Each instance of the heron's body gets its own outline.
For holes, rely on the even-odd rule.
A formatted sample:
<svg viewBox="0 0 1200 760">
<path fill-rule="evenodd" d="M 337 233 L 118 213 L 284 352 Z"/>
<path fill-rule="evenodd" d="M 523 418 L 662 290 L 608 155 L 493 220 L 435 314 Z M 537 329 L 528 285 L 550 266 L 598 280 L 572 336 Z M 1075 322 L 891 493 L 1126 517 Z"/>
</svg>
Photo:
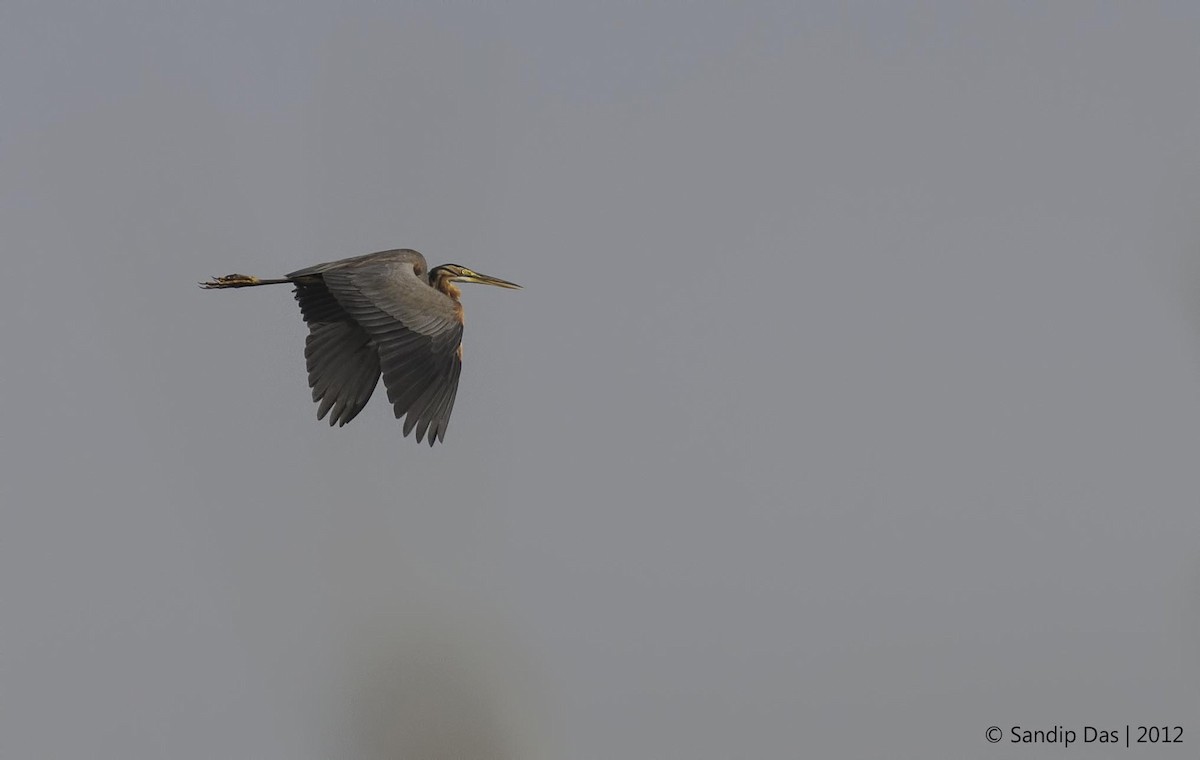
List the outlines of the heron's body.
<svg viewBox="0 0 1200 760">
<path fill-rule="evenodd" d="M 455 281 L 484 283 L 512 288 L 520 287 L 452 264 L 429 269 L 423 256 L 413 249 L 397 249 L 338 260 L 297 270 L 280 279 L 264 280 L 244 275 L 229 275 L 201 284 L 206 288 L 233 288 L 292 282 L 308 331 L 305 352 L 309 382 L 320 420 L 328 413 L 330 424 L 344 425 L 355 417 L 367 403 L 381 375 L 397 419 L 405 417 L 403 431 L 406 436 L 415 428 L 418 442 L 427 434 L 430 445 L 443 439 L 453 406 L 461 370 L 463 314 Z"/>
</svg>

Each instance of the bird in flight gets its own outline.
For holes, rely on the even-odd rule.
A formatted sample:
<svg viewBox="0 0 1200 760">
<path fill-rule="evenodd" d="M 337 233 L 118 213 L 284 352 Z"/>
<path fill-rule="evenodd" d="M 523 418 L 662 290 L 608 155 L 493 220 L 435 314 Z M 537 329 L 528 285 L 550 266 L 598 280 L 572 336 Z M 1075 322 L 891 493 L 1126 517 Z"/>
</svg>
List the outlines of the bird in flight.
<svg viewBox="0 0 1200 760">
<path fill-rule="evenodd" d="M 404 417 L 403 433 L 406 437 L 415 429 L 418 443 L 427 435 L 430 446 L 444 438 L 458 387 L 462 355 L 463 310 L 455 282 L 479 283 L 517 289 L 519 285 L 451 264 L 429 268 L 423 255 L 412 249 L 395 249 L 319 264 L 270 280 L 235 273 L 199 284 L 207 290 L 291 283 L 309 332 L 304 350 L 313 400 L 318 403 L 318 420 L 328 415 L 330 425 L 346 425 L 365 407 L 381 375 L 397 419 Z"/>
</svg>

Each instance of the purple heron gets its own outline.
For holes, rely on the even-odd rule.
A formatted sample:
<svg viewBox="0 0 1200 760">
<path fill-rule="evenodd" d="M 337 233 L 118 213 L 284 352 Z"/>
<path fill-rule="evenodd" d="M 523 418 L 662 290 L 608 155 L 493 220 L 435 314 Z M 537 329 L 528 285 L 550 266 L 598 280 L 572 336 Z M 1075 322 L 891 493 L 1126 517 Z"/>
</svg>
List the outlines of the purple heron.
<svg viewBox="0 0 1200 760">
<path fill-rule="evenodd" d="M 451 264 L 429 268 L 419 251 L 398 248 L 306 267 L 277 279 L 264 279 L 236 273 L 201 283 L 204 289 L 238 288 L 291 283 L 308 329 L 305 351 L 308 379 L 319 420 L 328 414 L 330 425 L 346 425 L 365 407 L 381 375 L 397 420 L 404 417 L 403 434 L 407 437 L 415 428 L 418 443 L 426 434 L 430 445 L 443 440 L 456 396 L 462 356 L 463 311 L 456 282 L 488 284 L 506 288 L 520 288 L 516 284 Z"/>
</svg>

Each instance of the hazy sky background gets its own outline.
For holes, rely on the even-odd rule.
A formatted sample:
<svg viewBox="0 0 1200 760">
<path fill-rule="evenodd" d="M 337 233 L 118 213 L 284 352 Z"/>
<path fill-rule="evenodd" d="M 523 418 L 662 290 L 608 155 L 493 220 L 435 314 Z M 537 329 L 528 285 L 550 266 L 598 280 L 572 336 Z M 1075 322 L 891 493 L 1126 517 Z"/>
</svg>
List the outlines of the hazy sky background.
<svg viewBox="0 0 1200 760">
<path fill-rule="evenodd" d="M 0 758 L 634 758 L 1035 758 L 1061 748 L 986 744 L 986 727 L 1184 725 L 1184 745 L 1145 754 L 1194 758 L 1200 734 L 1200 8 L 1194 3 L 426 3 L 0 3 L 0 229 L 5 283 L 0 305 Z M 466 286 L 466 367 L 445 445 L 431 449 L 404 438 L 381 392 L 350 427 L 317 423 L 303 369 L 304 324 L 287 288 L 204 293 L 195 282 L 232 271 L 274 276 L 317 262 L 401 245 L 525 285 L 523 292 Z M 1130 751 L 1075 748 L 1089 757 L 1130 757 Z"/>
</svg>

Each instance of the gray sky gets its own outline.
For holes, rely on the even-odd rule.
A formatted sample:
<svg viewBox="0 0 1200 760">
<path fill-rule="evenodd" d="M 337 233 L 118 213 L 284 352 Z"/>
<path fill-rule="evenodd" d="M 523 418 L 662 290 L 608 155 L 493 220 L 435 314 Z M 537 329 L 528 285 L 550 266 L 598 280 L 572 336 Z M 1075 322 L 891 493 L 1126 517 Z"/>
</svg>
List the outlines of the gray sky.
<svg viewBox="0 0 1200 760">
<path fill-rule="evenodd" d="M 7 758 L 411 758 L 1042 757 L 1061 748 L 987 744 L 985 729 L 1183 724 L 1184 744 L 1159 754 L 1193 757 L 1200 734 L 1200 164 L 1200 16 L 1194 3 L 656 4 L 398 4 L 7 2 L 0 6 L 0 216 L 6 288 L 0 303 L 0 392 L 0 756 Z M 303 370 L 304 325 L 287 288 L 203 293 L 195 281 L 234 271 L 273 276 L 321 261 L 400 245 L 524 284 L 523 292 L 466 286 L 466 364 L 447 444 L 431 449 L 404 438 L 381 394 L 345 429 L 317 424 Z M 1086 757 L 1128 757 L 1131 750 L 1088 747 Z"/>
</svg>

